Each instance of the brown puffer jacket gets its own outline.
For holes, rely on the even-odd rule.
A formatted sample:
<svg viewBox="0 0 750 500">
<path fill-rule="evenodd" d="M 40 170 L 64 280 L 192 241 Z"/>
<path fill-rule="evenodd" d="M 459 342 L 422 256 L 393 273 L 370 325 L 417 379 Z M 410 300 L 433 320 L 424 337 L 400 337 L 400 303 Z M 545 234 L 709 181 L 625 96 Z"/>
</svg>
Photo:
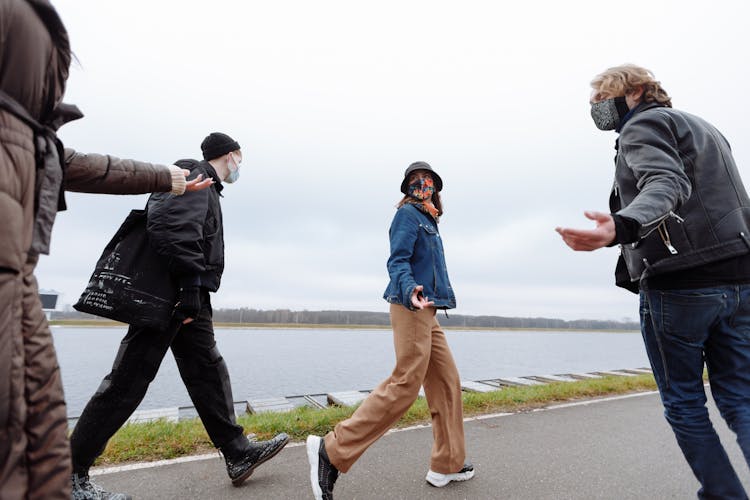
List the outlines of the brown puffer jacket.
<svg viewBox="0 0 750 500">
<path fill-rule="evenodd" d="M 59 205 L 58 200 L 62 187 L 78 191 L 104 193 L 141 193 L 170 190 L 173 186 L 170 170 L 166 167 L 97 155 L 85 155 L 66 150 L 40 124 L 54 128 L 61 109 L 60 101 L 64 92 L 70 58 L 66 32 L 58 16 L 47 0 L 0 0 L 0 499 L 61 500 L 71 499 L 70 454 L 67 436 L 68 430 L 61 378 L 50 331 L 42 311 L 33 270 L 37 260 L 41 232 L 49 235 Z M 174 167 L 175 178 L 179 176 L 184 190 L 184 176 Z M 38 152 L 45 152 L 44 161 L 36 162 Z M 63 185 L 63 163 L 68 176 Z"/>
</svg>

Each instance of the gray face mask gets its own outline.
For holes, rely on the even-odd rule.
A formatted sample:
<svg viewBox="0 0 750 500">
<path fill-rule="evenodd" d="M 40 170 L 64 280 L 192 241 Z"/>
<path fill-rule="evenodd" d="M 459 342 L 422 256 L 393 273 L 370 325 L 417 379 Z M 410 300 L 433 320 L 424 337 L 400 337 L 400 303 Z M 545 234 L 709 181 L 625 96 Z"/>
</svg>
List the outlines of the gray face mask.
<svg viewBox="0 0 750 500">
<path fill-rule="evenodd" d="M 230 171 L 229 175 L 223 181 L 230 184 L 236 182 L 239 178 L 239 169 L 235 170 Z"/>
<path fill-rule="evenodd" d="M 239 163 L 234 160 L 234 155 L 230 154 L 227 164 L 229 171 L 229 175 L 222 181 L 230 184 L 236 182 L 239 178 L 240 175 L 239 170 Z"/>
<path fill-rule="evenodd" d="M 626 115 L 629 110 L 624 96 L 620 96 L 591 104 L 591 116 L 596 126 L 601 130 L 613 130 L 619 128 L 622 118 Z"/>
</svg>

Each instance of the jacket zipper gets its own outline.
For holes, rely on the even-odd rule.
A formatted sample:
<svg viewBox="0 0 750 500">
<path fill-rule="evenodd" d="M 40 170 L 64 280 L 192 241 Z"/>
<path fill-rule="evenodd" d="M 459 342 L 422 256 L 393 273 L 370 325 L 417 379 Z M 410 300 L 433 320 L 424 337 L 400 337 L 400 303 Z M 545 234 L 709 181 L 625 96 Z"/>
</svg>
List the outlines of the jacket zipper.
<svg viewBox="0 0 750 500">
<path fill-rule="evenodd" d="M 644 224 L 645 227 L 653 224 L 657 224 L 654 228 L 647 232 L 643 237 L 650 235 L 654 230 L 658 230 L 660 236 L 665 246 L 672 255 L 678 254 L 678 250 L 672 245 L 670 236 L 666 226 L 666 219 L 670 217 L 674 218 L 680 224 L 684 222 L 684 219 L 670 210 L 667 214 L 651 222 Z"/>
<path fill-rule="evenodd" d="M 649 222 L 642 224 L 645 227 L 653 225 L 659 223 L 663 221 L 669 217 L 675 218 L 679 223 L 683 223 L 684 219 L 670 210 L 669 212 L 662 216 Z"/>
<path fill-rule="evenodd" d="M 678 253 L 677 249 L 672 245 L 669 234 L 664 223 L 663 223 L 658 226 L 658 230 L 663 242 L 671 254 L 674 255 Z"/>
<path fill-rule="evenodd" d="M 652 221 L 642 224 L 643 227 L 646 227 L 654 225 L 654 227 L 644 234 L 641 238 L 644 238 L 651 234 L 654 230 L 658 229 L 659 225 L 666 219 L 670 217 L 674 218 L 678 223 L 683 223 L 684 219 L 670 210 L 668 213 Z"/>
</svg>

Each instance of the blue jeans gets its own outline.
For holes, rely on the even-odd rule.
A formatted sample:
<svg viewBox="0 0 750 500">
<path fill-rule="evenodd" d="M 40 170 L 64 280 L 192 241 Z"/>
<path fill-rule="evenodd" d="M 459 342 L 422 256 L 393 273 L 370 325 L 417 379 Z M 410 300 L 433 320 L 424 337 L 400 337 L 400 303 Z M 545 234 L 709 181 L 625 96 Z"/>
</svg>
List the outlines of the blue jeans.
<svg viewBox="0 0 750 500">
<path fill-rule="evenodd" d="M 703 381 L 704 362 L 707 369 L 712 395 L 721 414 L 731 430 L 736 433 L 738 444 L 750 466 L 750 285 L 734 285 L 708 288 L 684 290 L 641 290 L 640 299 L 641 329 L 646 348 L 665 410 L 665 416 L 674 431 L 678 444 L 701 486 L 697 496 L 702 499 L 744 499 L 748 498 L 709 418 Z"/>
</svg>

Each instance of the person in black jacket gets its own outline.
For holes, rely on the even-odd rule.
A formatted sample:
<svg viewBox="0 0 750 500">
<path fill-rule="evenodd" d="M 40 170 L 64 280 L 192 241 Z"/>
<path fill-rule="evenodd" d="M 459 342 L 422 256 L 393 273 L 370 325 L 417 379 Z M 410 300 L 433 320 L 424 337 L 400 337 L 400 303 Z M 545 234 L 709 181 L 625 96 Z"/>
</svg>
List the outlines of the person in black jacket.
<svg viewBox="0 0 750 500">
<path fill-rule="evenodd" d="M 589 251 L 619 243 L 621 252 L 616 271 L 617 285 L 639 293 L 642 336 L 668 420 L 685 457 L 700 484 L 699 499 L 747 499 L 747 495 L 710 420 L 707 408 L 703 376 L 705 366 L 714 400 L 750 465 L 750 266 L 750 199 L 743 185 L 728 142 L 716 128 L 699 117 L 672 108 L 671 99 L 650 71 L 631 64 L 609 69 L 592 80 L 591 113 L 597 128 L 618 131 L 614 186 L 610 195 L 610 213 L 586 212 L 585 216 L 596 222 L 596 229 L 557 228 L 566 244 L 576 251 Z"/>
<path fill-rule="evenodd" d="M 113 434 L 126 422 L 143 398 L 150 383 L 154 378 L 167 349 L 171 348 L 183 381 L 212 442 L 224 455 L 229 476 L 236 487 L 245 481 L 259 465 L 273 457 L 287 444 L 289 437 L 283 432 L 268 441 L 250 442 L 235 419 L 231 386 L 227 366 L 217 348 L 214 336 L 209 292 L 216 292 L 219 288 L 224 265 L 223 231 L 220 198 L 224 182 L 233 183 L 239 176 L 239 167 L 242 157 L 239 144 L 226 134 L 212 133 L 200 144 L 205 161 L 181 160 L 176 164 L 191 171 L 191 177 L 201 175 L 214 181 L 211 188 L 177 197 L 167 193 L 152 194 L 147 205 L 147 231 L 150 243 L 157 253 L 162 255 L 179 289 L 173 317 L 173 327 L 163 331 L 131 326 L 121 344 L 112 368 L 86 406 L 71 435 L 73 498 L 111 498 L 88 481 L 88 470 Z"/>
</svg>

